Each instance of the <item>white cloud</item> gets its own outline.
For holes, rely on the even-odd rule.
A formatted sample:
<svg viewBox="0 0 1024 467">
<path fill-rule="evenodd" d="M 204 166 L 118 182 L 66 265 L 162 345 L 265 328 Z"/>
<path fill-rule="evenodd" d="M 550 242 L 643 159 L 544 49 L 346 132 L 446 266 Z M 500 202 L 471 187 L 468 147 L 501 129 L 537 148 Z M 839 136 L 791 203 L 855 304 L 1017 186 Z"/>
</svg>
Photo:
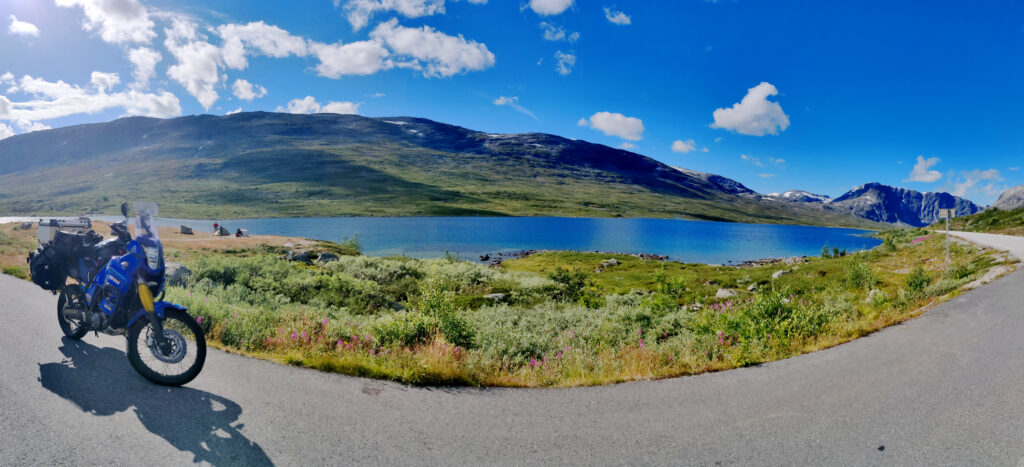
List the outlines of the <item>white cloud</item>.
<svg viewBox="0 0 1024 467">
<path fill-rule="evenodd" d="M 123 108 L 126 115 L 140 115 L 164 118 L 179 115 L 181 111 L 179 100 L 173 93 L 163 92 L 158 94 L 144 93 L 133 90 L 125 92 L 107 93 L 105 88 L 101 89 L 93 84 L 96 89 L 92 90 L 60 81 L 52 82 L 26 75 L 19 81 L 19 87 L 23 92 L 33 95 L 33 99 L 21 102 L 12 102 L 4 96 L 0 96 L 0 119 L 14 121 L 37 127 L 34 122 L 49 120 L 77 114 L 93 114 L 112 108 Z"/>
<path fill-rule="evenodd" d="M 704 153 L 705 153 L 709 152 L 709 148 L 707 147 L 703 147 L 701 151 Z"/>
<path fill-rule="evenodd" d="M 285 112 L 295 114 L 308 114 L 317 113 L 320 111 L 321 105 L 311 96 L 307 96 L 303 99 L 294 99 L 288 102 L 287 107 L 278 106 L 275 111 L 278 112 Z"/>
<path fill-rule="evenodd" d="M 769 101 L 767 97 L 779 94 L 777 90 L 771 83 L 763 82 L 750 89 L 741 101 L 730 108 L 717 108 L 713 113 L 714 122 L 710 127 L 731 130 L 745 135 L 760 136 L 767 134 L 776 134 L 787 129 L 790 123 L 788 117 L 777 102 Z"/>
<path fill-rule="evenodd" d="M 15 134 L 14 130 L 9 126 L 0 122 L 0 140 L 16 135 Z"/>
<path fill-rule="evenodd" d="M 571 43 L 577 41 L 581 34 L 578 32 L 567 33 L 564 28 L 556 26 L 547 22 L 542 22 L 538 25 L 543 31 L 543 39 L 550 41 L 557 41 L 566 40 Z"/>
<path fill-rule="evenodd" d="M 34 24 L 27 22 L 18 20 L 14 14 L 9 15 L 10 22 L 7 33 L 13 35 L 39 37 L 39 29 Z"/>
<path fill-rule="evenodd" d="M 225 115 L 233 115 L 241 112 L 243 108 L 239 107 L 235 109 L 227 112 L 226 111 Z"/>
<path fill-rule="evenodd" d="M 473 70 L 482 70 L 493 66 L 495 62 L 494 54 L 490 52 L 484 44 L 471 40 L 467 40 L 460 35 L 456 37 L 445 34 L 427 26 L 419 28 L 408 28 L 399 25 L 395 18 L 380 24 L 370 34 L 371 38 L 385 43 L 395 54 L 414 58 L 420 62 L 402 65 L 422 70 L 423 75 L 429 77 L 447 77 Z"/>
<path fill-rule="evenodd" d="M 716 137 L 715 139 L 714 137 L 714 142 L 717 143 L 719 142 L 724 138 L 720 137 Z"/>
<path fill-rule="evenodd" d="M 57 6 L 70 8 L 81 7 L 85 15 L 83 29 L 90 32 L 97 31 L 104 42 L 120 44 L 129 43 L 147 43 L 157 35 L 153 32 L 154 23 L 150 20 L 148 9 L 137 0 L 55 0 Z"/>
<path fill-rule="evenodd" d="M 336 79 L 344 75 L 369 75 L 385 69 L 389 69 L 394 65 L 388 59 L 389 53 L 379 41 L 361 41 L 345 44 L 339 43 L 333 44 L 312 44 L 311 49 L 320 61 L 316 68 L 318 75 L 326 77 Z"/>
<path fill-rule="evenodd" d="M 600 131 L 609 136 L 616 136 L 626 140 L 635 141 L 641 140 L 644 129 L 643 123 L 639 118 L 629 117 L 619 113 L 614 113 L 602 111 L 594 114 L 588 119 L 582 118 L 578 121 L 578 125 L 583 126 L 589 126 Z"/>
<path fill-rule="evenodd" d="M 140 47 L 128 50 L 128 58 L 133 66 L 133 70 L 132 74 L 134 81 L 131 85 L 132 89 L 142 90 L 148 87 L 149 82 L 156 73 L 156 64 L 162 59 L 162 55 L 158 51 L 144 47 Z"/>
<path fill-rule="evenodd" d="M 565 76 L 569 75 L 571 73 L 576 61 L 576 56 L 572 54 L 568 54 L 561 51 L 556 51 L 555 56 L 557 61 L 555 69 L 560 75 Z"/>
<path fill-rule="evenodd" d="M 781 165 L 785 163 L 786 162 L 784 159 L 780 158 L 775 158 L 769 157 L 768 160 L 771 163 L 775 165 Z"/>
<path fill-rule="evenodd" d="M 348 0 L 345 5 L 346 16 L 354 31 L 364 27 L 376 12 L 393 11 L 410 18 L 414 18 L 445 13 L 445 0 Z M 481 1 L 477 0 L 470 3 L 485 3 L 486 0 Z M 336 0 L 335 5 L 341 2 Z"/>
<path fill-rule="evenodd" d="M 376 98 L 381 98 L 386 96 L 386 94 L 382 92 L 378 92 L 373 94 L 369 97 Z M 485 1 L 487 0 L 483 0 L 481 1 Z"/>
<path fill-rule="evenodd" d="M 764 167 L 764 164 L 759 158 L 751 156 L 745 154 L 741 154 L 741 159 L 749 162 L 759 167 Z"/>
<path fill-rule="evenodd" d="M 976 186 L 979 182 L 986 181 L 1001 181 L 1003 180 L 998 170 L 994 169 L 986 170 L 974 170 L 967 172 L 960 172 L 959 178 L 954 184 L 954 190 L 950 193 L 955 196 L 962 197 L 978 192 Z M 988 192 L 997 191 L 996 187 L 990 183 L 986 188 Z"/>
<path fill-rule="evenodd" d="M 183 85 L 190 94 L 196 98 L 203 107 L 207 110 L 218 100 L 219 96 L 215 88 L 221 81 L 220 67 L 224 64 L 220 48 L 205 41 L 203 37 L 198 34 L 195 24 L 187 20 L 176 18 L 171 28 L 165 29 L 166 39 L 164 43 L 169 52 L 177 59 L 177 63 L 168 68 L 167 75 L 174 80 Z"/>
<path fill-rule="evenodd" d="M 102 93 L 113 89 L 113 87 L 120 83 L 120 76 L 116 73 L 107 73 L 95 71 L 91 75 L 90 84 Z"/>
<path fill-rule="evenodd" d="M 10 72 L 6 72 L 2 75 L 0 75 L 0 84 L 11 84 L 15 83 L 13 74 Z"/>
<path fill-rule="evenodd" d="M 517 96 L 509 97 L 501 96 L 492 102 L 495 105 L 502 106 L 506 106 L 510 107 L 519 112 L 531 117 L 539 122 L 539 119 L 529 110 L 519 104 Z"/>
<path fill-rule="evenodd" d="M 940 158 L 934 157 L 925 159 L 924 157 L 919 155 L 917 158 L 917 162 L 913 168 L 909 177 L 906 181 L 931 183 L 940 179 L 942 175 L 938 170 L 928 170 L 933 166 L 940 162 Z"/>
<path fill-rule="evenodd" d="M 635 149 L 637 146 L 635 144 L 628 142 L 624 142 L 618 146 L 620 147 L 618 148 L 627 149 Z"/>
<path fill-rule="evenodd" d="M 321 108 L 321 112 L 327 113 L 348 114 L 358 114 L 358 108 L 361 103 L 346 102 L 330 102 Z"/>
<path fill-rule="evenodd" d="M 357 114 L 360 103 L 346 102 L 330 102 L 326 105 L 322 106 L 311 96 L 307 96 L 302 99 L 294 99 L 288 102 L 287 107 L 278 106 L 275 111 L 297 114 L 331 113 L 346 114 Z"/>
<path fill-rule="evenodd" d="M 302 56 L 307 56 L 309 47 L 305 38 L 295 36 L 276 26 L 268 25 L 262 21 L 245 24 L 232 24 L 222 25 L 217 28 L 217 33 L 223 40 L 223 59 L 226 66 L 233 69 L 245 69 L 248 65 L 246 56 L 258 53 L 272 58 L 284 58 L 291 55 Z"/>
<path fill-rule="evenodd" d="M 251 101 L 256 98 L 261 98 L 265 96 L 267 92 L 263 86 L 259 85 L 255 85 L 243 79 L 236 79 L 233 84 L 232 87 L 233 94 L 238 98 L 247 101 Z"/>
<path fill-rule="evenodd" d="M 770 178 L 775 176 L 775 174 L 769 173 L 759 173 L 758 176 L 762 178 Z"/>
<path fill-rule="evenodd" d="M 563 13 L 567 9 L 572 6 L 574 0 L 530 0 L 529 5 L 528 6 L 536 13 L 543 16 L 556 15 Z"/>
<path fill-rule="evenodd" d="M 16 123 L 19 128 L 21 129 L 23 134 L 38 131 L 44 130 L 51 129 L 51 127 L 40 122 L 34 122 L 26 120 L 18 120 Z"/>
<path fill-rule="evenodd" d="M 613 11 L 606 7 L 604 10 L 605 16 L 608 21 L 614 24 L 621 25 L 631 25 L 631 18 L 622 11 Z"/>
<path fill-rule="evenodd" d="M 682 140 L 675 140 L 671 147 L 671 151 L 679 153 L 687 153 L 692 151 L 696 149 L 695 142 L 692 138 L 684 141 Z"/>
</svg>

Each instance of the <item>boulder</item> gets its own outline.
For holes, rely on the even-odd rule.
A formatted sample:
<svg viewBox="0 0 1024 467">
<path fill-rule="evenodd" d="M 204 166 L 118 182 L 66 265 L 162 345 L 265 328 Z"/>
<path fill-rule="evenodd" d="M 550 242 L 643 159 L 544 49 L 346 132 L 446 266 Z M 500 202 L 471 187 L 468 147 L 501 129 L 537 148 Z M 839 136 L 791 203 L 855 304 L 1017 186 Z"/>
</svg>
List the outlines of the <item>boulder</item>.
<svg viewBox="0 0 1024 467">
<path fill-rule="evenodd" d="M 285 254 L 285 259 L 289 261 L 294 261 L 308 263 L 312 262 L 308 251 L 304 251 L 294 250 L 290 250 Z"/>
<path fill-rule="evenodd" d="M 180 263 L 168 262 L 165 265 L 165 276 L 167 285 L 172 286 L 177 286 L 182 287 L 186 285 L 188 278 L 192 276 L 192 271 Z"/>
<path fill-rule="evenodd" d="M 606 260 L 601 263 L 602 267 L 608 267 L 616 265 L 620 264 L 618 263 L 620 262 L 616 259 L 613 258 Z"/>
<path fill-rule="evenodd" d="M 791 271 L 785 270 L 778 270 L 771 275 L 772 279 L 778 279 L 782 276 L 790 272 Z"/>
<path fill-rule="evenodd" d="M 321 252 L 318 258 L 318 262 L 323 263 L 328 263 L 333 261 L 337 261 L 341 258 L 333 253 L 325 252 Z"/>
<path fill-rule="evenodd" d="M 506 294 L 502 293 L 492 293 L 490 294 L 483 295 L 483 299 L 484 298 L 496 301 L 500 301 L 504 299 Z"/>
<path fill-rule="evenodd" d="M 753 292 L 757 290 L 758 286 L 758 284 L 756 283 L 752 283 L 747 287 L 747 291 L 749 292 Z"/>
<path fill-rule="evenodd" d="M 716 298 L 721 299 L 733 298 L 738 296 L 738 292 L 734 290 L 722 288 L 716 292 Z"/>
<path fill-rule="evenodd" d="M 880 296 L 883 297 L 885 296 L 885 293 L 878 289 L 871 289 L 868 294 L 865 300 L 866 303 L 874 303 Z"/>
</svg>

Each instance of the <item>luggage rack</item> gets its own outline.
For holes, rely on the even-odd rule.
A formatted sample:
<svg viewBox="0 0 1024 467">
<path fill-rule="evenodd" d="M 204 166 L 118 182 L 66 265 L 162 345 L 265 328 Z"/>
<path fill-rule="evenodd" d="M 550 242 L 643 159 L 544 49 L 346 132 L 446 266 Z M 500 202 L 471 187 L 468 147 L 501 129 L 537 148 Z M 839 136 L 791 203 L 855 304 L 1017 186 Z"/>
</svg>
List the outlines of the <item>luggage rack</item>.
<svg viewBox="0 0 1024 467">
<path fill-rule="evenodd" d="M 62 231 L 76 233 L 85 233 L 92 229 L 91 220 L 87 217 L 79 217 L 77 218 L 52 218 L 48 220 L 40 219 L 38 223 L 39 228 L 37 240 L 41 244 L 46 244 L 52 241 L 57 231 Z"/>
</svg>

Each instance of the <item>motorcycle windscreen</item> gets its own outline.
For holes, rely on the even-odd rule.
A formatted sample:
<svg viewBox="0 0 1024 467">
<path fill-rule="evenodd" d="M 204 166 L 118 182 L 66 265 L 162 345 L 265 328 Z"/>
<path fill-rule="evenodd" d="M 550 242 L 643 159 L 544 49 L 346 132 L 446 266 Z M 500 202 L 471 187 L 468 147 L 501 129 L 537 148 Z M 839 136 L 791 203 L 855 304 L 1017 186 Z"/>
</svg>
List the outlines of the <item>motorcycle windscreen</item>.
<svg viewBox="0 0 1024 467">
<path fill-rule="evenodd" d="M 143 248 L 145 252 L 148 269 L 155 271 L 163 268 L 163 253 L 157 225 L 158 206 L 154 203 L 147 203 L 140 202 L 132 204 L 136 213 L 135 230 L 135 238 Z"/>
</svg>

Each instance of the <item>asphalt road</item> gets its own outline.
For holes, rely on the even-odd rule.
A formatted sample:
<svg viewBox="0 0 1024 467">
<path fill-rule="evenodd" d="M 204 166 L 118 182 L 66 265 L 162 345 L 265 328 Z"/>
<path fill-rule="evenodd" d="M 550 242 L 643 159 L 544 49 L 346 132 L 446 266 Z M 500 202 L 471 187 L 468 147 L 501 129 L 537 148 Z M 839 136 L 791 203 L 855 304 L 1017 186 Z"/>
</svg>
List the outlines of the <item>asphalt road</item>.
<svg viewBox="0 0 1024 467">
<path fill-rule="evenodd" d="M 171 389 L 154 386 L 137 375 L 126 360 L 122 338 L 88 336 L 81 343 L 62 339 L 55 317 L 55 298 L 25 281 L 0 275 L 0 465 L 49 464 L 160 465 L 200 462 L 222 465 L 503 464 L 545 464 L 1024 465 L 1024 270 L 930 310 L 921 317 L 842 346 L 778 362 L 713 374 L 594 388 L 543 390 L 489 389 L 426 389 L 294 368 L 212 351 L 202 375 L 187 387 Z M 1024 238 L 988 238 L 967 234 L 1024 255 Z"/>
</svg>

